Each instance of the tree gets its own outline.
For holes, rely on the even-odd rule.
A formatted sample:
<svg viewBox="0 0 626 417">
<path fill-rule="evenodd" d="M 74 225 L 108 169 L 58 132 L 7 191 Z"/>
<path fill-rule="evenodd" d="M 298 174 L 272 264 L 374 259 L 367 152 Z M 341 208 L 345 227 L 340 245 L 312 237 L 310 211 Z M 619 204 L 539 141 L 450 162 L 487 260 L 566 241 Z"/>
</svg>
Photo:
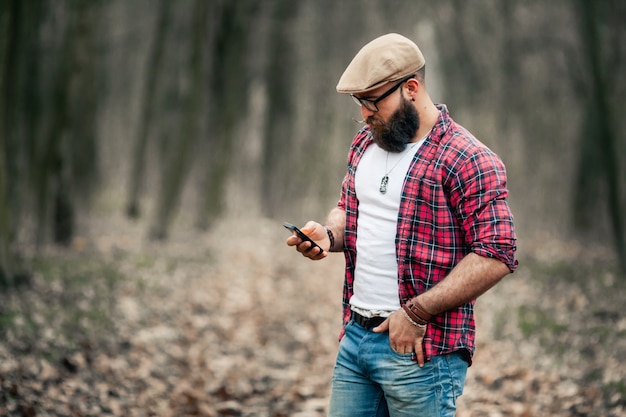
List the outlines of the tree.
<svg viewBox="0 0 626 417">
<path fill-rule="evenodd" d="M 203 95 L 205 90 L 203 81 L 204 77 L 203 52 L 205 47 L 204 40 L 204 34 L 206 33 L 209 4 L 204 0 L 196 0 L 193 9 L 191 27 L 191 42 L 186 70 L 186 77 L 188 81 L 188 87 L 185 93 L 183 111 L 179 117 L 180 123 L 178 131 L 177 145 L 174 149 L 163 171 L 162 185 L 157 202 L 156 215 L 151 231 L 151 237 L 159 239 L 165 238 L 180 197 L 186 176 L 189 171 L 190 157 L 199 132 L 198 125 Z"/>
<path fill-rule="evenodd" d="M 38 223 L 38 243 L 43 242 L 50 225 L 55 243 L 69 244 L 75 231 L 76 207 L 81 195 L 88 193 L 97 169 L 95 121 L 97 110 L 96 56 L 92 51 L 97 50 L 95 41 L 97 26 L 98 4 L 87 0 L 71 0 L 60 12 L 67 15 L 67 22 L 63 30 L 59 50 L 53 62 L 51 85 L 52 92 L 49 98 L 48 128 L 37 143 L 34 162 L 32 166 L 35 182 L 35 197 L 38 202 L 36 208 Z"/>
<path fill-rule="evenodd" d="M 584 96 L 585 110 L 586 117 L 584 121 L 582 147 L 577 186 L 576 201 L 574 207 L 580 219 L 582 209 L 598 211 L 598 205 L 593 203 L 593 197 L 601 195 L 592 189 L 598 182 L 588 180 L 596 178 L 605 186 L 606 198 L 616 251 L 623 270 L 626 274 L 626 229 L 624 225 L 624 210 L 621 193 L 622 188 L 618 159 L 618 152 L 615 117 L 610 98 L 612 86 L 615 85 L 614 74 L 606 63 L 606 54 L 618 54 L 618 51 L 606 51 L 606 46 L 620 46 L 605 40 L 601 32 L 609 33 L 621 26 L 626 15 L 617 13 L 620 9 L 611 1 L 603 1 L 599 2 L 579 0 L 577 6 L 580 22 L 580 34 L 584 62 L 587 66 L 587 79 L 585 85 L 587 89 Z"/>
<path fill-rule="evenodd" d="M 0 50 L 0 176 L 0 283 L 4 284 L 12 280 L 13 272 L 13 261 L 9 250 L 12 240 L 10 229 L 11 220 L 8 200 L 9 194 L 7 188 L 7 171 L 6 150 L 8 146 L 8 141 L 11 136 L 8 121 L 10 119 L 9 108 L 10 99 L 12 94 L 9 81 L 12 76 L 12 66 L 16 45 L 16 27 L 19 4 L 19 0 L 14 0 L 10 2 L 3 2 L 0 6 Z"/>
<path fill-rule="evenodd" d="M 290 159 L 284 157 L 291 154 L 290 150 L 295 141 L 293 137 L 296 102 L 293 92 L 295 74 L 293 70 L 296 66 L 294 48 L 294 36 L 290 31 L 300 3 L 287 0 L 278 0 L 273 2 L 274 6 L 268 48 L 268 65 L 266 71 L 266 79 L 268 95 L 268 106 L 266 110 L 266 121 L 263 148 L 263 158 L 261 164 L 261 191 L 260 196 L 265 213 L 271 216 L 278 206 L 282 205 L 287 195 L 285 191 L 290 188 L 293 181 L 298 179 L 296 175 L 288 175 L 292 167 L 296 166 Z"/>
<path fill-rule="evenodd" d="M 229 172 L 228 168 L 232 165 L 233 151 L 236 129 L 247 110 L 250 81 L 248 54 L 253 43 L 256 32 L 250 29 L 255 18 L 258 14 L 261 2 L 253 0 L 234 2 L 223 2 L 218 8 L 212 47 L 213 54 L 210 61 L 210 69 L 208 73 L 209 97 L 208 111 L 209 129 L 206 142 L 208 153 L 204 167 L 199 210 L 196 224 L 201 229 L 206 229 L 222 212 Z"/>
<path fill-rule="evenodd" d="M 146 155 L 150 134 L 152 133 L 151 128 L 155 118 L 156 107 L 154 103 L 157 89 L 157 83 L 162 72 L 165 41 L 170 26 L 172 1 L 161 0 L 159 4 L 159 11 L 154 34 L 146 66 L 144 70 L 146 82 L 143 90 L 143 99 L 141 105 L 141 114 L 138 128 L 138 132 L 131 155 L 131 175 L 129 183 L 126 212 L 129 217 L 137 219 L 140 215 L 140 203 L 141 185 L 145 181 Z"/>
</svg>

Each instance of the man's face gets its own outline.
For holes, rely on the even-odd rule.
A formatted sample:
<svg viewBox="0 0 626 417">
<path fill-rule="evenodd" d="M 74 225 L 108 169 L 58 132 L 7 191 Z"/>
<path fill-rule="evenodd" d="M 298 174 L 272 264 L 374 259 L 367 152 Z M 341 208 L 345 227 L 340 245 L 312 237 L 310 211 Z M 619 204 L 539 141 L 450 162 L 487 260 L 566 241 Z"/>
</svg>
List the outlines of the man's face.
<svg viewBox="0 0 626 417">
<path fill-rule="evenodd" d="M 378 113 L 374 113 L 366 118 L 366 123 L 369 124 L 374 142 L 385 151 L 392 152 L 400 152 L 404 150 L 409 142 L 415 137 L 420 126 L 419 113 L 411 103 L 401 94 L 399 107 L 390 115 L 386 121 Z"/>
</svg>

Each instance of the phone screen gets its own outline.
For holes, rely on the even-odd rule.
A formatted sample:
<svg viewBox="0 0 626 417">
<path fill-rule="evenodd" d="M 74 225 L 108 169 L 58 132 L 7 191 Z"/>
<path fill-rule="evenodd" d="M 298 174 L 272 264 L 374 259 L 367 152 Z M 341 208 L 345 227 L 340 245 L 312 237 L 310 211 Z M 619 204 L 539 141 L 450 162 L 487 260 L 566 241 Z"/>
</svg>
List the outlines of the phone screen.
<svg viewBox="0 0 626 417">
<path fill-rule="evenodd" d="M 311 242 L 312 245 L 311 248 L 316 247 L 320 250 L 319 251 L 320 255 L 323 251 L 323 249 L 308 236 L 302 232 L 299 228 L 294 225 L 290 223 L 284 222 L 283 225 L 286 228 L 294 232 L 303 240 Z"/>
</svg>

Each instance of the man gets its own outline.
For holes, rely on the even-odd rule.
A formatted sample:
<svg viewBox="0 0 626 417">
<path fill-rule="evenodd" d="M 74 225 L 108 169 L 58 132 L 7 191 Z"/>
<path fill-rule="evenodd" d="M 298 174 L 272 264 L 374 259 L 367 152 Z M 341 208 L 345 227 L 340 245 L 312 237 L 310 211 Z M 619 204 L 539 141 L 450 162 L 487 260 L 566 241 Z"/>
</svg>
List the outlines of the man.
<svg viewBox="0 0 626 417">
<path fill-rule="evenodd" d="M 338 205 L 330 213 L 325 224 L 309 221 L 302 230 L 326 250 L 311 250 L 311 244 L 293 235 L 286 242 L 312 260 L 324 259 L 330 252 L 343 251 L 346 259 L 344 290 L 344 324 L 332 382 L 329 416 L 454 416 L 457 397 L 462 394 L 467 368 L 471 364 L 475 340 L 474 302 L 477 298 L 518 266 L 515 257 L 516 241 L 511 213 L 507 203 L 506 174 L 504 165 L 495 154 L 449 117 L 445 105 L 434 105 L 426 89 L 424 56 L 413 42 L 399 34 L 388 34 L 371 41 L 359 51 L 340 78 L 336 91 L 349 94 L 360 107 L 365 126 L 355 136 L 350 149 L 347 168 Z"/>
</svg>

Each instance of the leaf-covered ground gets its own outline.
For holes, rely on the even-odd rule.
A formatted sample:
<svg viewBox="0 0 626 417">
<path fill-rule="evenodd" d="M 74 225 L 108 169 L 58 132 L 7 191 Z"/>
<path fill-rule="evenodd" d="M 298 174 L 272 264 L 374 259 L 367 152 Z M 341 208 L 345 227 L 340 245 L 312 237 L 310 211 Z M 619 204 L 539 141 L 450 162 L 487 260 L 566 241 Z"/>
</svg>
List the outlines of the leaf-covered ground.
<svg viewBox="0 0 626 417">
<path fill-rule="evenodd" d="M 142 226 L 119 220 L 93 226 L 67 250 L 50 248 L 33 261 L 34 273 L 28 282 L 0 292 L 0 416 L 225 416 L 312 417 L 325 415 L 339 328 L 343 259 L 339 253 L 322 262 L 310 262 L 283 244 L 288 234 L 277 222 L 256 219 L 247 221 L 223 221 L 207 234 L 180 233 L 165 243 L 147 242 Z M 615 274 L 608 260 L 587 261 L 572 248 L 564 248 L 523 259 L 521 267 L 478 301 L 478 350 L 459 404 L 458 417 L 503 416 L 626 416 L 626 314 L 623 309 L 626 283 Z"/>
</svg>

